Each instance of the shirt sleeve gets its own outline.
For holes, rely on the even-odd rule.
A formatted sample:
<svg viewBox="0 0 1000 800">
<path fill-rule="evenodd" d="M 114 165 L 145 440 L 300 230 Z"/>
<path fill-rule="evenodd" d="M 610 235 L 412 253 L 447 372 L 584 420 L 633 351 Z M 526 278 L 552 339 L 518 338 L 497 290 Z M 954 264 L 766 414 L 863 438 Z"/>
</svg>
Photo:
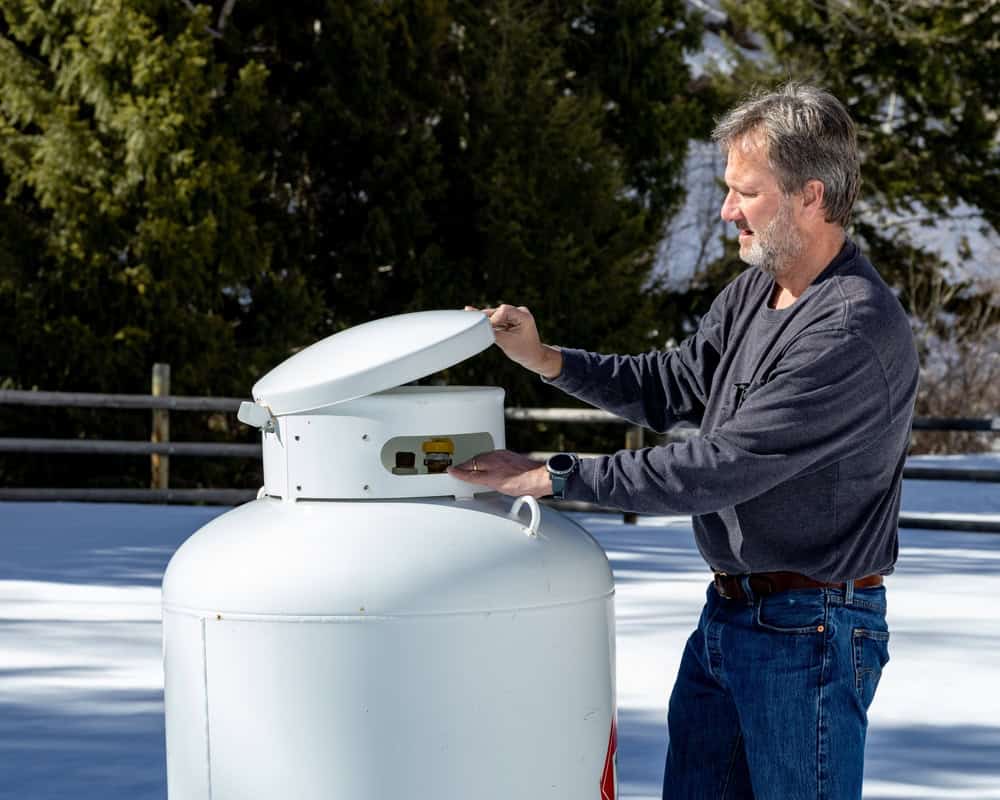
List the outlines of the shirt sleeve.
<svg viewBox="0 0 1000 800">
<path fill-rule="evenodd" d="M 680 420 L 700 425 L 712 380 L 719 363 L 722 344 L 721 306 L 724 298 L 720 295 L 700 323 L 697 331 L 674 350 L 663 352 L 655 351 L 640 355 L 603 355 L 575 349 L 562 348 L 563 368 L 558 377 L 548 382 L 586 403 L 658 432 L 665 432 Z"/>
<path fill-rule="evenodd" d="M 795 476 L 822 469 L 854 452 L 861 451 L 892 423 L 886 378 L 880 363 L 867 340 L 842 330 L 812 333 L 798 339 L 764 382 L 750 387 L 741 406 L 733 411 L 729 419 L 709 434 L 694 437 L 684 442 L 582 460 L 578 472 L 567 482 L 565 497 L 633 511 L 660 513 L 709 513 L 753 499 Z"/>
</svg>

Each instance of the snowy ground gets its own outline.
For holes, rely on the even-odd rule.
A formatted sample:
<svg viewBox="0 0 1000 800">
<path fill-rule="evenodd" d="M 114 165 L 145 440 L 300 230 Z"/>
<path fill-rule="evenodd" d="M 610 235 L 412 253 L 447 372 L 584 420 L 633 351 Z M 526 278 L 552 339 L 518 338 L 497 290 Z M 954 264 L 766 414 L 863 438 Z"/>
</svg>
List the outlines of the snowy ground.
<svg viewBox="0 0 1000 800">
<path fill-rule="evenodd" d="M 158 584 L 170 555 L 193 531 L 225 509 L 115 505 L 0 503 L 0 800 L 163 800 L 165 790 Z M 889 579 L 891 659 L 872 710 L 865 788 L 866 798 L 1000 798 L 1000 535 L 905 530 L 897 573 Z M 705 568 L 693 546 L 688 518 L 644 518 L 634 527 L 611 515 L 576 515 L 608 551 L 617 582 L 619 775 L 623 798 L 658 798 L 665 744 L 665 705 L 684 641 L 697 619 L 706 583 Z M 905 511 L 949 511 L 1000 516 L 1000 485 L 911 482 L 905 487 Z M 1000 458 L 982 457 L 974 463 L 998 467 Z"/>
</svg>

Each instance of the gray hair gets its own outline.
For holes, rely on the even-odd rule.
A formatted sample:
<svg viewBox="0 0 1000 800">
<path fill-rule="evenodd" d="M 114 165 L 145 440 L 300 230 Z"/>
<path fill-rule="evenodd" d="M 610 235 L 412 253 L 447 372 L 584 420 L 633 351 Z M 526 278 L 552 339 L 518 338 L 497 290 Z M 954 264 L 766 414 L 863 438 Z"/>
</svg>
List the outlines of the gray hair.
<svg viewBox="0 0 1000 800">
<path fill-rule="evenodd" d="M 770 92 L 756 92 L 719 119 L 711 137 L 727 152 L 733 146 L 764 145 L 767 159 L 775 174 L 782 192 L 786 195 L 801 191 L 810 179 L 823 182 L 825 221 L 847 227 L 860 186 L 860 160 L 855 126 L 844 106 L 832 94 L 813 86 L 789 82 Z"/>
</svg>

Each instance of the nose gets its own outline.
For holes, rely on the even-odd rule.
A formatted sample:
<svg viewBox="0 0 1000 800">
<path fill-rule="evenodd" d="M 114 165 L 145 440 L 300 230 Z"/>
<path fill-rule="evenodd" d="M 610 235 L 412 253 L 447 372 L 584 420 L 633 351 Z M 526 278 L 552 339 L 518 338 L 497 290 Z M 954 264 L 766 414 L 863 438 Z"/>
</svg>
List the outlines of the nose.
<svg viewBox="0 0 1000 800">
<path fill-rule="evenodd" d="M 736 197 L 736 193 L 730 189 L 727 194 L 723 202 L 720 212 L 721 219 L 727 222 L 733 222 L 740 218 L 739 206 Z"/>
</svg>

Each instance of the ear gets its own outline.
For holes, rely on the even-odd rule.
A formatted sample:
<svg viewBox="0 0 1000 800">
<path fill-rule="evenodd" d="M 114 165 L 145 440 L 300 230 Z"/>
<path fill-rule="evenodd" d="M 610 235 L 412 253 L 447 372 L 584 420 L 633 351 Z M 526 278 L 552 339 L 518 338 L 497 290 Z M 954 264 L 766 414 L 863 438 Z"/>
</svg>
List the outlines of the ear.
<svg viewBox="0 0 1000 800">
<path fill-rule="evenodd" d="M 803 214 L 810 216 L 823 216 L 823 202 L 825 195 L 825 187 L 822 181 L 815 179 L 807 181 L 800 194 L 802 201 L 802 208 Z"/>
</svg>

